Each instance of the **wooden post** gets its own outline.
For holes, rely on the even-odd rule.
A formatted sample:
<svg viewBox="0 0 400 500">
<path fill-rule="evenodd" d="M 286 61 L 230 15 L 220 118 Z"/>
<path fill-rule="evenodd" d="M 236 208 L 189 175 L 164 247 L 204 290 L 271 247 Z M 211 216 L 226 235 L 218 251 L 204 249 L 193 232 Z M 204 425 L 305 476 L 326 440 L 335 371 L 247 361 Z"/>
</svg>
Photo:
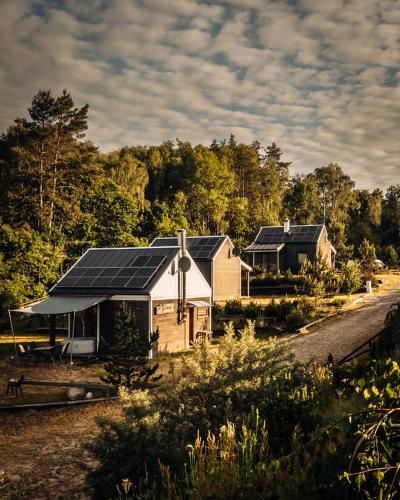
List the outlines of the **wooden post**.
<svg viewBox="0 0 400 500">
<path fill-rule="evenodd" d="M 49 338 L 50 344 L 51 346 L 55 346 L 56 342 L 56 315 L 52 314 L 51 313 L 49 320 Z"/>
</svg>

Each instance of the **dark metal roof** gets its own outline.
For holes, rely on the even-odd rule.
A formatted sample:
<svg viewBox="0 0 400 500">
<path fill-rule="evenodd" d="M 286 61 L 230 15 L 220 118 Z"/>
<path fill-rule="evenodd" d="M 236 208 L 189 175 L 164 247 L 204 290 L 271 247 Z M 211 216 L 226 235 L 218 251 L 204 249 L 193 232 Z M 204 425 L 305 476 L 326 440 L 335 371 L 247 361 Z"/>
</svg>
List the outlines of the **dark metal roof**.
<svg viewBox="0 0 400 500">
<path fill-rule="evenodd" d="M 256 251 L 263 252 L 275 252 L 280 250 L 284 247 L 284 243 L 263 244 L 260 244 L 254 243 L 245 249 L 245 251 L 249 251 L 258 252 Z"/>
<path fill-rule="evenodd" d="M 317 242 L 324 227 L 324 225 L 292 225 L 290 228 L 289 233 L 284 233 L 284 226 L 270 226 L 261 228 L 254 242 L 256 244 L 295 243 L 317 243 Z"/>
<path fill-rule="evenodd" d="M 197 259 L 212 260 L 225 240 L 227 236 L 206 236 L 196 237 L 187 237 L 187 248 L 192 258 Z M 159 247 L 173 245 L 178 245 L 178 237 L 165 237 L 163 238 L 155 238 L 151 244 L 151 247 Z"/>
<path fill-rule="evenodd" d="M 65 294 L 73 292 L 79 294 L 132 294 L 147 293 L 181 250 L 176 246 L 168 248 L 111 248 L 89 249 L 59 281 L 51 291 L 52 294 Z"/>
</svg>

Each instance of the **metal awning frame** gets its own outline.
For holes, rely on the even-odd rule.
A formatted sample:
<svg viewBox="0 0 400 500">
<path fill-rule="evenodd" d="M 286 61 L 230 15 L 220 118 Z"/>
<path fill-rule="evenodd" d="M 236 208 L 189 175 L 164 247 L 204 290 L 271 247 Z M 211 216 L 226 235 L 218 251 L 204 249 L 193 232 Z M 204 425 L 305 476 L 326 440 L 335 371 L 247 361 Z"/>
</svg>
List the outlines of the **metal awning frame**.
<svg viewBox="0 0 400 500">
<path fill-rule="evenodd" d="M 23 314 L 39 314 L 49 316 L 60 314 L 72 314 L 73 315 L 71 335 L 70 338 L 74 339 L 76 316 L 76 312 L 87 309 L 96 305 L 97 306 L 102 302 L 110 298 L 106 296 L 99 297 L 90 297 L 96 300 L 87 301 L 87 306 L 79 309 L 77 308 L 67 311 L 49 313 L 37 312 L 32 312 L 30 308 L 40 304 L 45 301 L 50 299 L 51 297 L 47 298 L 39 299 L 32 301 L 24 305 L 24 307 L 15 309 L 8 309 L 8 312 L 11 329 L 16 357 L 18 360 L 18 353 L 13 322 L 12 319 L 12 312 L 19 312 Z M 70 353 L 70 364 L 73 365 L 73 349 L 71 344 Z M 99 339 L 97 339 L 97 349 L 98 347 Z"/>
</svg>

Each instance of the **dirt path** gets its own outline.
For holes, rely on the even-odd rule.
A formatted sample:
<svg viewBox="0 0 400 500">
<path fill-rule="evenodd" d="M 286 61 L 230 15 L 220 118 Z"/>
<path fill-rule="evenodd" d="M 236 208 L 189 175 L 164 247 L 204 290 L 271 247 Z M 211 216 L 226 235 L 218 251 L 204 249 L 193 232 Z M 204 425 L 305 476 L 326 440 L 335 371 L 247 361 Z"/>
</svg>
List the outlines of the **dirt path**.
<svg viewBox="0 0 400 500">
<path fill-rule="evenodd" d="M 112 402 L 87 407 L 72 408 L 48 411 L 32 411 L 19 414 L 0 415 L 0 470 L 4 471 L 5 476 L 3 486 L 0 479 L 0 498 L 29 498 L 37 500 L 48 499 L 91 499 L 91 493 L 85 482 L 86 469 L 94 466 L 96 462 L 85 448 L 85 442 L 92 440 L 99 432 L 95 421 L 97 416 L 119 418 L 121 413 L 120 406 Z"/>
<path fill-rule="evenodd" d="M 346 312 L 332 318 L 315 326 L 313 330 L 307 334 L 301 335 L 289 341 L 289 346 L 294 352 L 298 360 L 306 362 L 314 359 L 325 361 L 329 353 L 332 353 L 335 360 L 342 358 L 382 329 L 385 317 L 391 304 L 400 301 L 400 287 L 396 287 L 391 291 L 376 295 L 366 298 L 363 306 L 358 309 Z"/>
</svg>

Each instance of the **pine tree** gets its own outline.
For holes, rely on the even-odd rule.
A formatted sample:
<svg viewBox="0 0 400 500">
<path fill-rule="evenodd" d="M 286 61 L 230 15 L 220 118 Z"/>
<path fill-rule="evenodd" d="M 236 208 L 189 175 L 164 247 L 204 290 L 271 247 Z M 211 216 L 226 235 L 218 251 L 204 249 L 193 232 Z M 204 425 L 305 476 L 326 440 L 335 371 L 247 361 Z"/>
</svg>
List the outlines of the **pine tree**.
<svg viewBox="0 0 400 500">
<path fill-rule="evenodd" d="M 158 338 L 158 333 L 153 333 L 150 339 L 136 328 L 135 315 L 124 301 L 118 312 L 117 317 L 115 341 L 108 349 L 111 356 L 110 361 L 105 365 L 106 377 L 101 377 L 101 380 L 108 384 L 116 386 L 123 386 L 129 389 L 137 389 L 145 387 L 149 381 L 156 381 L 160 379 L 162 375 L 156 376 L 155 375 L 159 365 L 149 366 L 149 352 Z"/>
</svg>

